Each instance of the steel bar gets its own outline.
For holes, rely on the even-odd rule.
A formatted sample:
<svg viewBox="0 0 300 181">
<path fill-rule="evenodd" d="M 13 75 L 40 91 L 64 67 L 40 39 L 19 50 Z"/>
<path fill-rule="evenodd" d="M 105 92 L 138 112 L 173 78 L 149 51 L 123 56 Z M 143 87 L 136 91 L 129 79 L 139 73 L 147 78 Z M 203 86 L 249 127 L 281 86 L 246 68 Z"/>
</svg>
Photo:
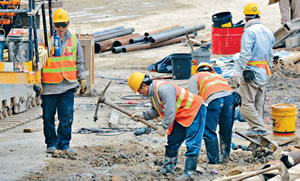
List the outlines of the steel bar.
<svg viewBox="0 0 300 181">
<path fill-rule="evenodd" d="M 205 29 L 205 25 L 204 24 L 200 24 L 202 25 L 195 26 L 191 28 L 187 28 L 175 30 L 168 33 L 164 33 L 156 35 L 151 36 L 150 41 L 152 43 L 157 43 L 171 39 L 182 35 L 189 34 L 193 32 L 199 31 L 200 30 Z"/>
<path fill-rule="evenodd" d="M 172 25 L 170 26 L 169 26 L 155 30 L 147 32 L 144 33 L 144 36 L 148 36 L 154 34 L 156 34 L 162 32 L 167 31 L 171 29 L 173 29 L 179 27 L 179 25 Z"/>
<path fill-rule="evenodd" d="M 129 40 L 136 37 L 141 36 L 140 34 L 136 33 L 134 34 L 128 35 L 117 38 L 114 38 L 113 41 L 112 46 L 115 47 L 126 45 L 128 45 L 130 43 Z"/>
<path fill-rule="evenodd" d="M 0 13 L 12 13 L 10 12 L 19 13 L 26 13 L 31 12 L 31 11 L 23 9 L 0 9 Z"/>
<path fill-rule="evenodd" d="M 134 28 L 128 28 L 124 30 L 123 31 L 111 34 L 109 34 L 105 36 L 96 37 L 95 40 L 95 42 L 103 41 L 106 40 L 118 37 L 127 35 L 132 34 L 132 33 L 134 30 Z"/>
<path fill-rule="evenodd" d="M 32 65 L 36 67 L 35 68 L 34 70 L 38 70 L 38 67 L 37 67 L 39 64 L 39 53 L 38 46 L 37 31 L 36 18 L 36 14 L 35 14 L 31 17 L 33 17 L 33 25 L 34 37 L 35 51 L 36 59 L 36 63 Z M 32 8 L 35 9 L 35 2 L 37 1 L 33 0 L 31 1 L 33 1 Z"/>
<path fill-rule="evenodd" d="M 186 39 L 186 36 L 181 36 L 179 37 L 162 42 L 158 43 L 153 43 L 155 44 L 150 43 L 136 44 L 132 44 L 125 46 L 123 46 L 122 51 L 123 53 L 133 51 L 144 49 L 154 48 L 159 47 L 176 43 L 178 43 Z M 190 38 L 194 38 L 195 36 L 194 34 L 190 34 L 189 36 Z"/>
<path fill-rule="evenodd" d="M 44 1 L 41 1 L 37 6 L 35 9 L 35 13 L 33 14 L 37 15 L 36 14 L 44 3 Z"/>
<path fill-rule="evenodd" d="M 126 29 L 125 28 L 124 26 L 118 26 L 118 27 L 106 29 L 104 30 L 102 30 L 92 33 L 94 36 L 95 38 L 95 36 L 103 34 L 109 32 L 122 29 Z"/>
</svg>

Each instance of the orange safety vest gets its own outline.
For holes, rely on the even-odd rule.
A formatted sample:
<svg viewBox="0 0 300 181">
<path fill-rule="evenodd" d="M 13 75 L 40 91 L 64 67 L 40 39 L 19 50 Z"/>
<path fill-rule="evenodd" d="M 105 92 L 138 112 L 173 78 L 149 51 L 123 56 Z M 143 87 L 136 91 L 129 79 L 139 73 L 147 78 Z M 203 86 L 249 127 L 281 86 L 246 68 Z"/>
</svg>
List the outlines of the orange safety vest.
<svg viewBox="0 0 300 181">
<path fill-rule="evenodd" d="M 258 60 L 256 61 L 248 61 L 247 66 L 250 66 L 251 65 L 256 67 L 263 68 L 265 69 L 268 76 L 272 75 L 271 74 L 271 71 L 268 64 L 268 61 L 264 60 Z"/>
<path fill-rule="evenodd" d="M 42 82 L 45 83 L 59 83 L 63 81 L 65 79 L 71 82 L 73 82 L 77 80 L 77 68 L 76 64 L 77 56 L 77 41 L 76 37 L 73 33 L 72 36 L 68 38 L 65 47 L 63 55 L 59 57 L 55 57 L 51 54 L 48 61 L 51 63 L 46 63 L 43 68 L 42 71 Z"/>
<path fill-rule="evenodd" d="M 189 127 L 192 123 L 199 110 L 203 100 L 202 99 L 201 97 L 195 94 L 190 93 L 187 89 L 182 88 L 172 83 L 168 82 L 157 81 L 153 81 L 154 85 L 154 91 L 158 102 L 158 106 L 156 103 L 153 96 L 151 96 L 151 100 L 153 105 L 160 115 L 161 118 L 164 118 L 164 112 L 163 114 L 164 107 L 159 95 L 158 92 L 159 87 L 165 84 L 170 84 L 176 88 L 176 112 L 175 121 L 176 121 L 180 124 L 185 127 Z M 170 135 L 173 129 L 174 124 L 174 120 L 171 126 L 168 130 L 168 135 Z"/>
<path fill-rule="evenodd" d="M 204 101 L 211 95 L 217 92 L 224 91 L 233 91 L 233 90 L 229 84 L 228 84 L 226 79 L 219 75 L 213 73 L 207 72 L 200 72 L 196 74 L 197 76 L 199 92 L 199 96 L 201 96 L 202 97 Z"/>
</svg>

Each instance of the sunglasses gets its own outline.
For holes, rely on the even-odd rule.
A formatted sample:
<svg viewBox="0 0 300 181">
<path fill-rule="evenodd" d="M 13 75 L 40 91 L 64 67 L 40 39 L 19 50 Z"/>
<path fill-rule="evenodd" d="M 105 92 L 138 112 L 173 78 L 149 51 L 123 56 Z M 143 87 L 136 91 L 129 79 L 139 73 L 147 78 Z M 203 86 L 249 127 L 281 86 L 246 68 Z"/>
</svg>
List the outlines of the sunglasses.
<svg viewBox="0 0 300 181">
<path fill-rule="evenodd" d="M 64 22 L 60 22 L 58 23 L 54 23 L 55 27 L 59 28 L 60 27 L 64 28 L 67 27 L 68 23 Z"/>
</svg>

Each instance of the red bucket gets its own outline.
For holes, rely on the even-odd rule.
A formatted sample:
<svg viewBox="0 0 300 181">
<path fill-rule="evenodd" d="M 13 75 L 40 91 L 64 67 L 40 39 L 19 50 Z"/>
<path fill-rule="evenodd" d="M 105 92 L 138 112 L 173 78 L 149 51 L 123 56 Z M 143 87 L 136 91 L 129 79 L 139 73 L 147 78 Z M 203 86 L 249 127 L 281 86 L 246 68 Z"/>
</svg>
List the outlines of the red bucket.
<svg viewBox="0 0 300 181">
<path fill-rule="evenodd" d="M 220 54 L 225 55 L 230 54 L 234 54 L 238 52 L 240 52 L 241 46 L 241 40 L 243 32 L 244 27 L 223 28 L 217 28 L 212 26 L 212 54 Z"/>
</svg>

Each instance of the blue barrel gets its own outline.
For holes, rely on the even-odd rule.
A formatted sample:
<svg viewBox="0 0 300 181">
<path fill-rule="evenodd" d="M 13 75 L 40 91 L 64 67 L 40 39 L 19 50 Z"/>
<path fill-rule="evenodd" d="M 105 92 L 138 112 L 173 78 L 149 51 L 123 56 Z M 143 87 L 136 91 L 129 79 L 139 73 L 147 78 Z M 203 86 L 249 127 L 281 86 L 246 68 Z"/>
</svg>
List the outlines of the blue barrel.
<svg viewBox="0 0 300 181">
<path fill-rule="evenodd" d="M 176 80 L 183 79 L 189 79 L 191 76 L 192 58 L 191 54 L 187 53 L 175 53 L 177 54 L 172 54 L 170 55 L 171 59 L 172 71 L 172 79 Z"/>
<path fill-rule="evenodd" d="M 228 28 L 232 27 L 232 16 L 230 12 L 219 12 L 221 13 L 217 13 L 213 15 L 212 16 L 213 26 L 217 28 Z"/>
</svg>

